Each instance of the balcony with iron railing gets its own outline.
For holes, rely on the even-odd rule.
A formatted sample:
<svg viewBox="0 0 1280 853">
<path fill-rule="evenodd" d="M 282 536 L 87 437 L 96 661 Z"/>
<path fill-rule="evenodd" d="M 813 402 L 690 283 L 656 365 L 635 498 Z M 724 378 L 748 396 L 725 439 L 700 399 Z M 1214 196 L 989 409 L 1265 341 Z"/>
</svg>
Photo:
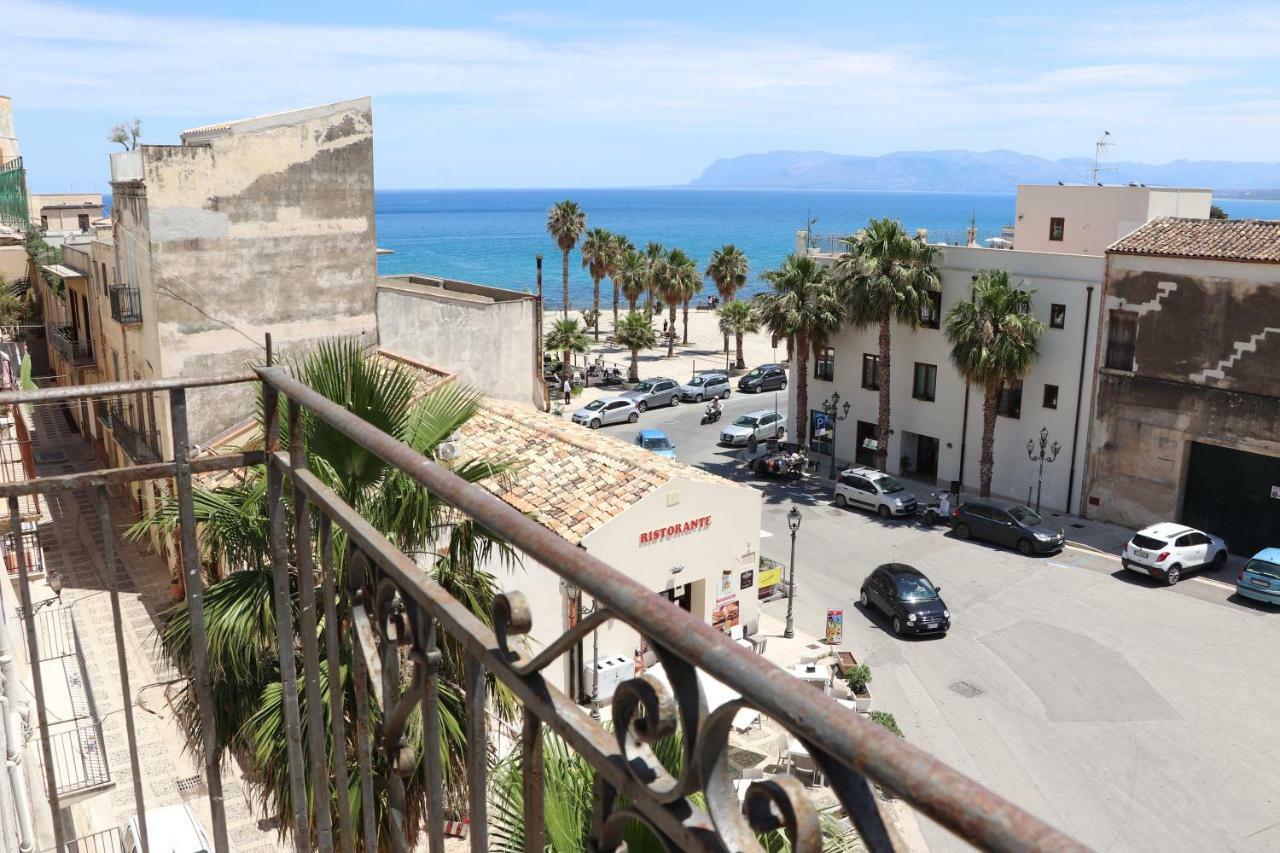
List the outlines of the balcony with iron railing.
<svg viewBox="0 0 1280 853">
<path fill-rule="evenodd" d="M 299 807 L 284 828 L 298 851 L 408 850 L 420 825 L 429 851 L 444 850 L 444 819 L 459 808 L 469 817 L 471 850 L 489 850 L 490 773 L 499 742 L 519 756 L 523 849 L 542 851 L 546 845 L 544 739 L 553 734 L 588 766 L 594 776 L 588 847 L 616 851 L 633 824 L 643 825 L 672 850 L 761 850 L 757 833 L 785 830 L 795 850 L 816 851 L 823 845 L 819 813 L 805 785 L 788 774 L 751 781 L 742 800 L 735 789 L 728 740 L 733 718 L 744 707 L 760 711 L 803 743 L 868 850 L 893 850 L 896 845 L 871 782 L 978 848 L 1082 850 L 1077 843 L 921 750 L 847 709 L 609 565 L 269 363 L 244 376 L 120 383 L 0 394 L 0 403 L 42 404 L 166 393 L 175 449 L 173 460 L 0 484 L 14 520 L 22 494 L 66 494 L 88 489 L 102 529 L 111 530 L 108 488 L 146 480 L 173 480 L 191 652 L 188 690 L 194 695 L 215 850 L 229 850 L 214 700 L 193 474 L 265 468 L 270 595 L 281 676 L 274 686 L 283 714 L 280 770 L 290 803 L 325 803 L 311 812 Z M 458 600 L 308 468 L 304 424 L 347 442 L 477 525 L 595 599 L 597 609 L 532 656 L 518 648 L 535 621 L 561 615 L 533 613 L 521 592 L 498 594 L 486 619 Z M 611 730 L 542 675 L 581 640 L 608 623 L 623 623 L 641 634 L 665 665 L 667 683 L 645 675 L 621 683 L 613 697 Z M 266 449 L 190 458 L 187 397 L 189 389 L 245 382 L 260 384 Z M 153 792 L 141 776 L 133 722 L 135 681 L 128 666 L 119 667 L 119 686 L 133 783 L 131 808 L 144 815 Z M 44 685 L 37 667 L 33 691 L 51 811 L 60 807 Z M 119 660 L 125 662 L 116 547 L 108 535 L 100 553 Z M 448 701 L 466 744 L 463 766 L 443 765 L 440 724 Z M 510 735 L 490 726 L 490 697 L 497 684 L 517 707 Z M 683 737 L 683 768 L 673 774 L 651 748 L 678 729 Z M 709 712 L 702 675 L 712 677 L 740 697 Z M 20 537 L 16 542 L 23 609 L 32 612 Z M 445 772 L 463 791 L 446 812 Z M 465 673 L 457 683 L 441 681 L 445 660 Z M 330 661 L 342 661 L 343 678 L 329 679 Z M 67 841 L 60 821 L 53 820 L 59 850 Z M 27 619 L 25 629 L 33 646 L 36 627 Z"/>
<path fill-rule="evenodd" d="M 75 366 L 85 366 L 94 364 L 94 359 L 92 343 L 90 339 L 77 337 L 75 328 L 72 324 L 55 325 L 51 329 L 50 340 L 55 351 L 67 362 Z"/>
<path fill-rule="evenodd" d="M 135 416 L 132 405 L 128 408 L 118 402 L 112 405 L 104 404 L 95 408 L 99 423 L 111 433 L 116 443 L 134 464 L 145 464 L 160 461 L 160 443 L 158 430 L 145 428 L 135 425 L 140 419 Z"/>
<path fill-rule="evenodd" d="M 112 318 L 118 323 L 125 325 L 137 324 L 142 322 L 142 310 L 139 289 L 129 285 L 117 285 L 110 288 L 109 295 Z"/>
</svg>

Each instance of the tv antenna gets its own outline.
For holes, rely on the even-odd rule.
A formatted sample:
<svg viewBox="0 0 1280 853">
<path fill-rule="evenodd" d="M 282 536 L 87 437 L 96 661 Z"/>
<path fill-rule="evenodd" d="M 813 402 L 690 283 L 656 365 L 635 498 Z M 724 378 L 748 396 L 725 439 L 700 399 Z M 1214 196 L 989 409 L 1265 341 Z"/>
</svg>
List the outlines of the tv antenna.
<svg viewBox="0 0 1280 853">
<path fill-rule="evenodd" d="M 1098 179 L 1099 172 L 1116 171 L 1116 167 L 1103 167 L 1099 165 L 1102 157 L 1106 155 L 1109 150 L 1114 144 L 1111 140 L 1109 131 L 1104 130 L 1103 135 L 1099 137 L 1095 143 L 1095 153 L 1094 164 L 1090 172 L 1091 179 L 1091 184 L 1099 184 Z"/>
</svg>

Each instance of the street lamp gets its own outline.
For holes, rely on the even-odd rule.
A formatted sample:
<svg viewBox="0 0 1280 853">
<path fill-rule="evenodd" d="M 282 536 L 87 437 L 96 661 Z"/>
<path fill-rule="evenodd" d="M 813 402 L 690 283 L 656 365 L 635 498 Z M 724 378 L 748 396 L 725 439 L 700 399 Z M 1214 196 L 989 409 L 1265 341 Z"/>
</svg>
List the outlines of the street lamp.
<svg viewBox="0 0 1280 853">
<path fill-rule="evenodd" d="M 1038 448 L 1038 453 L 1036 452 L 1037 444 L 1033 439 L 1028 439 L 1026 447 L 1030 462 L 1039 462 L 1036 495 L 1035 510 L 1038 514 L 1040 510 L 1041 493 L 1044 465 L 1047 463 L 1051 464 L 1057 457 L 1061 450 L 1060 444 L 1056 441 L 1049 445 L 1049 432 L 1046 427 L 1042 427 L 1039 437 Z M 1030 488 L 1029 490 L 1029 503 L 1030 501 Z"/>
<path fill-rule="evenodd" d="M 592 633 L 593 655 L 592 680 L 590 697 L 591 707 L 590 714 L 596 721 L 600 719 L 599 703 L 598 632 L 593 628 Z M 565 591 L 574 605 L 576 613 L 575 624 L 581 622 L 583 618 L 591 616 L 602 609 L 597 601 L 593 600 L 592 605 L 588 608 L 584 609 L 582 605 L 581 589 L 571 584 L 566 584 Z M 580 670 L 582 665 L 581 639 L 578 643 L 577 664 Z M 586 692 L 579 681 L 579 702 Z M 578 678 L 582 679 L 580 671 Z"/>
<path fill-rule="evenodd" d="M 830 421 L 831 437 L 831 446 L 829 474 L 829 479 L 834 480 L 836 475 L 835 471 L 836 453 L 835 455 L 836 425 L 840 422 L 848 418 L 851 406 L 850 402 L 845 401 L 842 409 L 843 415 L 839 414 L 840 410 L 840 396 L 838 392 L 834 392 L 830 398 L 822 403 L 822 410 Z"/>
<path fill-rule="evenodd" d="M 785 629 L 783 636 L 789 639 L 795 637 L 794 622 L 795 578 L 795 551 L 796 535 L 801 523 L 802 517 L 798 507 L 793 505 L 787 516 L 787 520 L 791 535 L 791 554 L 787 612 Z"/>
</svg>

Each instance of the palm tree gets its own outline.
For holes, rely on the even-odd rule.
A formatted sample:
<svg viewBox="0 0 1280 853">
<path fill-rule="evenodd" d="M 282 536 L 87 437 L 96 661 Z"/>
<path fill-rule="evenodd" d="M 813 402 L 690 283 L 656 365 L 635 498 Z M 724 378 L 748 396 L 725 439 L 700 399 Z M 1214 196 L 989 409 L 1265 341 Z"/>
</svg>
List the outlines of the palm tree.
<svg viewBox="0 0 1280 853">
<path fill-rule="evenodd" d="M 569 376 L 571 365 L 570 354 L 582 354 L 589 351 L 591 343 L 583 329 L 579 327 L 578 322 L 572 319 L 562 319 L 554 322 L 544 339 L 544 345 L 547 351 L 559 351 L 562 355 L 562 369 L 565 376 Z"/>
<path fill-rule="evenodd" d="M 628 253 L 634 251 L 635 247 L 628 238 L 620 234 L 613 234 L 613 250 L 611 254 L 608 273 L 613 285 L 613 326 L 616 331 L 619 318 L 619 305 L 620 287 L 617 275 L 622 262 Z"/>
<path fill-rule="evenodd" d="M 792 377 L 796 385 L 796 432 L 798 445 L 804 446 L 807 442 L 808 414 L 808 355 L 821 349 L 846 319 L 846 309 L 827 270 L 812 257 L 793 255 L 787 258 L 781 267 L 763 274 L 763 278 L 770 286 L 770 290 L 756 295 L 753 300 L 753 306 L 763 326 L 776 336 L 787 339 L 790 351 L 793 356 Z"/>
<path fill-rule="evenodd" d="M 193 489 L 201 562 L 230 572 L 206 586 L 204 598 L 208 661 L 216 712 L 215 736 L 219 762 L 231 755 L 243 768 L 258 812 L 289 831 L 299 807 L 315 825 L 317 804 L 335 813 L 337 796 L 347 797 L 357 826 L 362 822 L 355 726 L 348 725 L 345 747 L 351 789 L 315 791 L 307 774 L 305 804 L 292 801 L 273 601 L 265 467 L 248 468 L 241 483 Z M 495 556 L 505 562 L 513 558 L 504 544 L 456 513 L 412 479 L 318 419 L 303 414 L 308 469 L 405 553 L 432 553 L 423 570 L 487 623 L 498 584 L 481 566 Z M 406 367 L 366 355 L 356 340 L 325 341 L 289 369 L 307 385 L 432 459 L 437 446 L 471 418 L 480 406 L 480 395 L 448 383 L 415 400 L 416 379 Z M 443 754 L 447 803 L 463 803 L 466 747 L 462 683 L 465 652 L 451 637 L 442 634 L 440 743 L 429 746 Z M 162 654 L 182 673 L 194 670 L 189 614 L 184 601 L 172 607 L 158 637 Z M 319 679 L 328 719 L 328 684 L 333 672 L 340 681 L 345 717 L 354 720 L 357 696 L 350 644 L 343 642 L 340 660 L 329 660 L 322 639 Z M 404 779 L 410 814 L 406 828 L 412 843 L 423 827 L 427 787 L 425 762 L 420 761 Z M 154 529 L 172 535 L 179 527 L 178 499 L 169 497 L 128 531 L 135 538 L 148 537 Z M 193 689 L 179 695 L 175 711 L 192 750 L 202 751 L 200 717 Z M 346 538 L 335 526 L 332 542 L 339 612 L 345 626 L 350 606 L 345 580 Z M 375 799 L 379 850 L 392 842 L 387 786 L 377 785 Z M 472 483 L 504 472 L 503 464 L 481 459 L 453 465 L 454 472 Z M 414 755 L 422 756 L 426 747 L 420 711 L 415 710 L 406 735 Z M 373 750 L 373 774 L 379 780 L 393 772 L 386 750 Z M 509 719 L 514 706 L 498 692 L 494 707 Z M 294 572 L 290 585 L 295 609 L 301 578 Z M 369 691 L 373 721 L 381 718 L 375 692 Z M 338 750 L 325 726 L 326 750 L 332 757 Z M 306 719 L 306 691 L 299 691 L 301 718 Z M 286 428 L 281 443 L 291 442 Z"/>
<path fill-rule="evenodd" d="M 666 267 L 667 251 L 660 242 L 650 241 L 647 245 L 644 253 L 646 260 L 648 271 L 646 312 L 653 314 L 655 298 L 660 297 L 662 288 L 662 281 Z"/>
<path fill-rule="evenodd" d="M 569 290 L 569 254 L 586 228 L 586 215 L 574 201 L 566 200 L 554 205 L 548 212 L 546 227 L 548 232 L 552 235 L 563 254 L 562 261 L 563 291 L 563 317 L 567 319 L 570 301 Z"/>
<path fill-rule="evenodd" d="M 606 229 L 594 228 L 587 232 L 582 245 L 582 266 L 588 270 L 593 283 L 593 307 L 595 321 L 591 324 L 595 339 L 599 339 L 598 319 L 600 314 L 600 280 L 608 274 L 616 247 L 614 235 Z"/>
<path fill-rule="evenodd" d="M 876 323 L 879 327 L 879 357 L 878 366 L 879 406 L 877 435 L 879 468 L 886 471 L 891 407 L 891 330 L 894 319 L 914 329 L 920 325 L 922 307 L 927 307 L 928 293 L 940 290 L 940 273 L 936 265 L 936 249 L 923 241 L 909 236 L 898 221 L 886 218 L 870 221 L 866 229 L 846 240 L 849 250 L 836 264 L 836 277 L 848 307 L 850 320 L 861 329 Z"/>
<path fill-rule="evenodd" d="M 1008 382 L 1020 379 L 1028 373 L 1038 357 L 1037 341 L 1045 326 L 1031 315 L 1033 291 L 1012 284 L 1006 271 L 994 270 L 980 272 L 974 285 L 973 300 L 960 302 L 951 309 L 945 320 L 945 334 L 952 347 L 951 358 L 958 371 L 967 381 L 983 388 L 983 428 L 980 467 L 980 493 L 984 498 L 990 495 L 993 467 L 993 449 L 999 392 Z"/>
<path fill-rule="evenodd" d="M 656 346 L 658 341 L 650 317 L 646 314 L 632 310 L 623 317 L 615 331 L 614 340 L 631 351 L 631 358 L 628 378 L 630 382 L 638 382 L 638 354 L 641 349 L 648 349 Z"/>
<path fill-rule="evenodd" d="M 718 310 L 720 330 L 725 337 L 734 336 L 736 344 L 736 358 L 735 367 L 740 370 L 746 367 L 743 349 L 743 335 L 759 331 L 760 321 L 750 303 L 734 300 L 724 304 Z"/>
<path fill-rule="evenodd" d="M 713 251 L 705 272 L 706 276 L 712 279 L 723 302 L 727 304 L 732 302 L 737 291 L 744 286 L 747 280 L 749 269 L 747 257 L 732 244 L 727 244 Z M 729 333 L 725 331 L 724 350 L 727 354 L 729 348 Z"/>
<path fill-rule="evenodd" d="M 703 280 L 697 269 L 696 261 L 679 248 L 671 250 L 667 258 L 667 266 L 664 283 L 664 292 L 670 298 L 663 300 L 671 302 L 671 329 L 674 333 L 675 323 L 675 307 L 677 303 L 682 307 L 683 317 L 683 329 L 682 340 L 684 344 L 688 345 L 688 313 L 690 300 L 703 289 Z M 669 356 L 673 354 L 674 340 L 673 334 L 669 344 Z"/>
<path fill-rule="evenodd" d="M 645 256 L 634 250 L 629 250 L 620 260 L 614 275 L 615 285 L 621 288 L 622 295 L 626 298 L 629 304 L 629 311 L 636 312 L 638 299 L 648 291 L 649 274 L 649 265 Z M 615 319 L 615 333 L 619 324 Z"/>
</svg>

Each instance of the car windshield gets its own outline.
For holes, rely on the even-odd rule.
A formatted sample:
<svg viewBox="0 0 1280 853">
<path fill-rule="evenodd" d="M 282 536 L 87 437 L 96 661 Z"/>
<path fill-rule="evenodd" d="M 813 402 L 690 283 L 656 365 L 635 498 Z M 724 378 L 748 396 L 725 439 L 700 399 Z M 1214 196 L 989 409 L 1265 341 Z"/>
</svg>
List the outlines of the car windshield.
<svg viewBox="0 0 1280 853">
<path fill-rule="evenodd" d="M 642 437 L 642 445 L 645 449 L 656 450 L 664 450 L 673 448 L 667 437 L 663 436 L 657 437 Z"/>
<path fill-rule="evenodd" d="M 901 483 L 891 476 L 884 476 L 874 480 L 883 494 L 892 494 L 904 491 L 905 487 Z"/>
<path fill-rule="evenodd" d="M 762 375 L 762 370 L 759 368 L 757 368 L 752 370 L 747 374 L 747 378 L 754 378 L 758 377 Z"/>
<path fill-rule="evenodd" d="M 635 385 L 633 390 L 639 392 L 650 392 L 653 388 L 653 384 L 649 382 L 645 381 Z"/>
<path fill-rule="evenodd" d="M 585 406 L 584 408 L 590 411 L 596 411 L 600 409 L 604 406 L 604 400 L 595 400 Z"/>
<path fill-rule="evenodd" d="M 1041 516 L 1025 506 L 1017 505 L 1008 509 L 1009 514 L 1013 516 L 1015 520 L 1024 525 L 1029 526 L 1034 526 L 1039 525 L 1042 521 Z"/>
<path fill-rule="evenodd" d="M 705 381 L 703 377 L 696 377 L 692 379 L 687 383 L 691 386 L 699 386 L 703 385 Z"/>
<path fill-rule="evenodd" d="M 1280 579 L 1280 565 L 1270 562 L 1257 559 L 1251 559 L 1244 567 L 1244 571 L 1276 579 Z"/>
<path fill-rule="evenodd" d="M 738 418 L 733 422 L 735 426 L 753 427 L 758 424 L 758 418 L 744 415 Z"/>
<path fill-rule="evenodd" d="M 920 576 L 895 576 L 894 581 L 900 600 L 908 602 L 937 599 L 938 595 L 934 587 L 927 578 Z"/>
</svg>

